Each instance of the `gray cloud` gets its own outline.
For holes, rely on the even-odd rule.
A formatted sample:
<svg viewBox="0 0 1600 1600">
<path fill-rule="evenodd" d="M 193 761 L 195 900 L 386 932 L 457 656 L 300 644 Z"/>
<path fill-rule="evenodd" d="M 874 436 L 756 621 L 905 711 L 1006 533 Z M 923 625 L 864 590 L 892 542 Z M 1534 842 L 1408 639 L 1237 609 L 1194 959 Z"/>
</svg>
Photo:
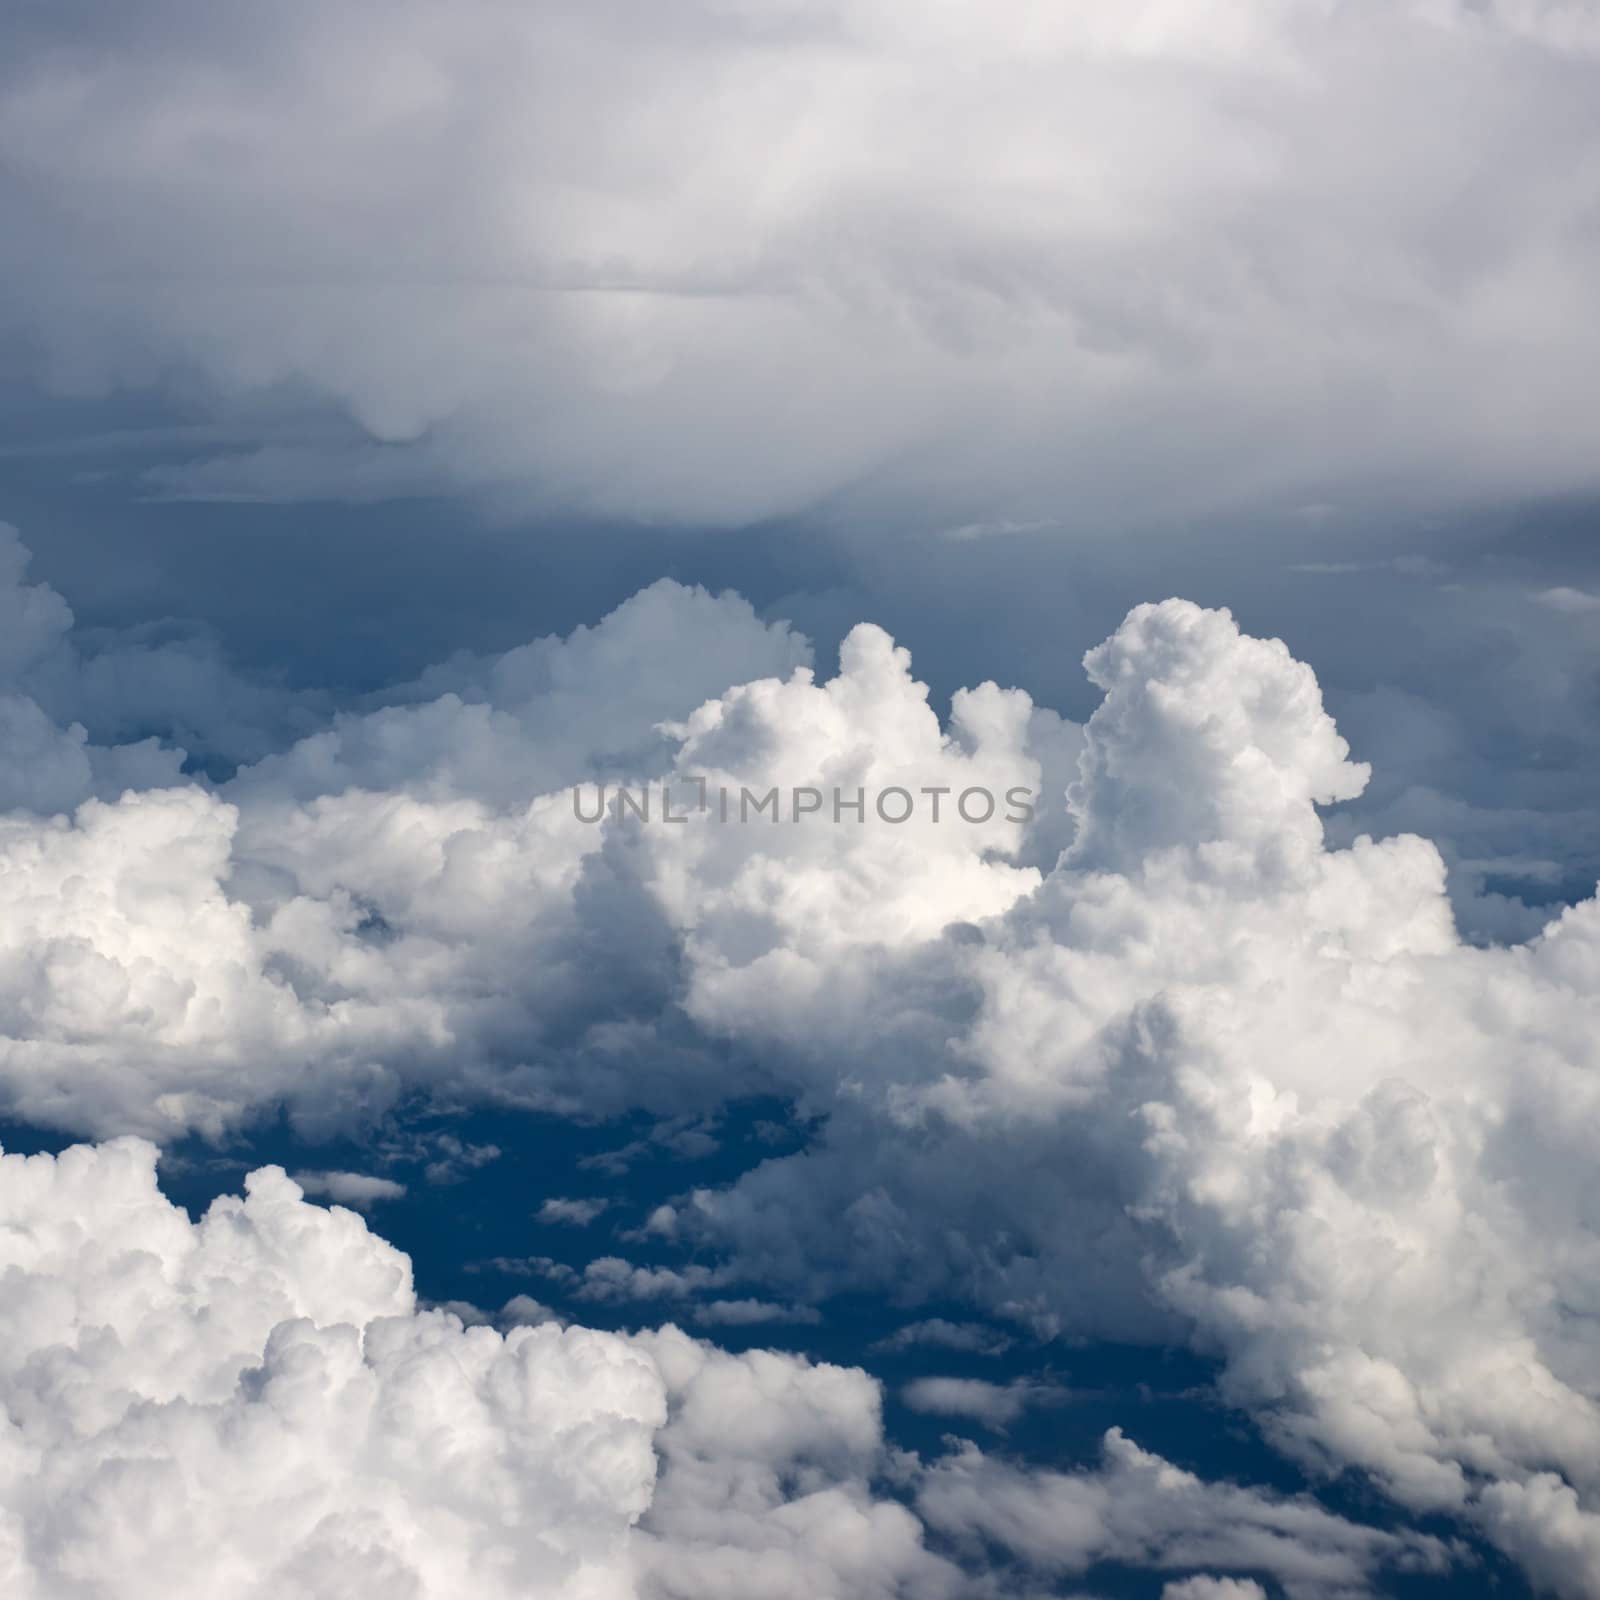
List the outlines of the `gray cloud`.
<svg viewBox="0 0 1600 1600">
<path fill-rule="evenodd" d="M 903 1401 L 914 1410 L 925 1413 L 970 1418 L 995 1431 L 1002 1432 L 1032 1406 L 1056 1403 L 1065 1398 L 1065 1390 L 1024 1380 L 1001 1384 L 979 1379 L 937 1376 L 920 1378 L 906 1385 L 902 1392 Z"/>
<path fill-rule="evenodd" d="M 1435 1540 L 1356 1527 L 1302 1498 L 1283 1498 L 1234 1485 L 1206 1483 L 1136 1445 L 1115 1428 L 1105 1435 L 1101 1469 L 1074 1474 L 1021 1471 L 970 1446 L 936 1464 L 918 1490 L 918 1508 L 931 1526 L 958 1539 L 991 1539 L 1045 1574 L 1080 1574 L 1099 1560 L 1118 1560 L 1155 1568 L 1256 1571 L 1271 1574 L 1291 1600 L 1330 1600 L 1367 1593 L 1373 1568 L 1442 1572 L 1450 1561 L 1445 1547 Z M 1253 1585 L 1235 1591 L 1189 1590 L 1193 1600 L 1250 1600 L 1261 1591 Z"/>
<path fill-rule="evenodd" d="M 397 1199 L 404 1196 L 407 1188 L 402 1183 L 372 1175 L 341 1171 L 303 1171 L 293 1174 L 293 1180 L 305 1194 L 327 1197 L 337 1203 L 363 1210 L 380 1201 Z"/>
<path fill-rule="evenodd" d="M 1116 524 L 1214 514 L 1248 504 L 1323 505 L 1360 485 L 1439 499 L 1594 487 L 1589 289 L 1596 270 L 1584 155 L 1596 147 L 1593 20 L 1584 6 L 1415 0 L 1391 7 L 1250 3 L 1034 9 L 826 0 L 772 7 L 469 3 L 442 29 L 431 6 L 288 2 L 268 12 L 169 0 L 132 29 L 114 6 L 32 9 L 12 20 L 1 83 L 8 327 L 25 369 L 54 389 L 83 393 L 192 373 L 222 398 L 301 387 L 336 402 L 375 443 L 330 449 L 292 439 L 159 466 L 149 486 L 171 496 L 354 498 L 465 488 L 507 503 L 733 524 L 843 501 L 900 516 L 936 504 L 940 527 Z"/>
</svg>

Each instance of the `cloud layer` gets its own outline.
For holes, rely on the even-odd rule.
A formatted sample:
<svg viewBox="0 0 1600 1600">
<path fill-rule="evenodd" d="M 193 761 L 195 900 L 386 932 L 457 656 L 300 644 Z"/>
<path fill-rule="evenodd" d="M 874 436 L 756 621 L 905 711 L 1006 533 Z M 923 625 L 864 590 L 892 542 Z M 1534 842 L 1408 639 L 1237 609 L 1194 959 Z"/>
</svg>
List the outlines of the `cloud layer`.
<svg viewBox="0 0 1600 1600">
<path fill-rule="evenodd" d="M 1298 506 L 1379 488 L 1480 497 L 1594 487 L 1592 317 L 1596 19 L 1583 0 L 1413 0 L 1381 7 L 1342 0 L 1146 0 L 1116 7 L 874 0 L 462 3 L 446 23 L 421 0 L 249 7 L 166 0 L 131 29 L 120 6 L 90 0 L 11 18 L 0 84 L 6 323 L 19 370 L 68 393 L 165 381 L 244 421 L 236 453 L 176 456 L 150 477 L 158 493 L 227 499 L 376 498 L 464 485 L 515 504 L 731 524 L 846 502 L 963 531 L 1158 520 L 1251 505 Z M 357 427 L 313 428 L 284 399 L 311 391 Z"/>
<path fill-rule="evenodd" d="M 1037 1571 L 1080 1571 L 1102 1556 L 1171 1573 L 1231 1567 L 1278 1575 L 1296 1600 L 1359 1594 L 1382 1567 L 1440 1568 L 1445 1554 L 1434 1542 L 1362 1529 L 1299 1501 L 1199 1482 L 1113 1433 L 1101 1468 L 1033 1480 L 969 1447 L 929 1465 L 885 1450 L 878 1385 L 866 1373 L 765 1350 L 732 1355 L 667 1328 L 629 1338 L 544 1320 L 505 1331 L 416 1304 L 407 1260 L 348 1211 L 312 1206 L 280 1169 L 261 1169 L 194 1223 L 156 1189 L 154 1147 L 126 1139 L 49 1156 L 0 1158 L 0 1572 L 17 1600 L 288 1595 L 314 1600 L 383 1591 L 414 1600 L 452 1600 L 463 1593 L 528 1600 L 781 1600 L 994 1597 L 986 1572 L 930 1550 L 930 1529 L 960 1548 L 990 1539 Z M 1041 1546 L 1041 1517 L 1057 1531 Z"/>
<path fill-rule="evenodd" d="M 14 809 L 1 821 L 0 1085 L 11 1113 L 77 1131 L 217 1131 L 284 1103 L 306 1128 L 360 1125 L 412 1089 L 599 1115 L 633 1106 L 704 1109 L 755 1092 L 784 1094 L 823 1130 L 802 1153 L 769 1160 L 727 1187 L 684 1195 L 649 1220 L 651 1237 L 714 1253 L 715 1265 L 638 1269 L 601 1247 L 580 1282 L 595 1300 L 713 1295 L 708 1321 L 751 1322 L 772 1302 L 731 1297 L 736 1282 L 804 1307 L 840 1289 L 963 1300 L 1033 1332 L 1188 1342 L 1223 1359 L 1223 1391 L 1313 1473 L 1359 1468 L 1409 1510 L 1464 1519 L 1565 1595 L 1590 1589 L 1600 1505 L 1600 1373 L 1595 1362 L 1598 901 L 1570 906 L 1529 944 L 1478 949 L 1457 935 L 1437 849 L 1411 834 L 1330 848 L 1317 807 L 1358 794 L 1368 777 L 1325 712 L 1314 675 L 1285 648 L 1181 599 L 1138 607 L 1085 664 L 1105 699 L 1084 729 L 993 683 L 960 693 L 942 722 L 900 648 L 870 624 L 849 634 L 833 677 L 814 673 L 804 640 L 738 600 L 661 583 L 588 630 L 489 661 L 461 660 L 213 785 L 181 779 L 171 749 L 146 752 L 158 785 L 100 798 L 88 736 L 53 731 L 88 757 L 62 781 L 77 810 Z M 617 783 L 692 790 L 945 794 L 944 813 L 721 817 L 714 804 L 676 824 L 615 809 Z M 65 624 L 49 592 L 12 583 L 14 699 L 43 718 L 30 664 Z M 947 797 L 1017 788 L 1042 796 L 1032 818 L 966 821 Z M 573 804 L 603 782 L 614 798 L 607 821 L 583 822 Z"/>
</svg>

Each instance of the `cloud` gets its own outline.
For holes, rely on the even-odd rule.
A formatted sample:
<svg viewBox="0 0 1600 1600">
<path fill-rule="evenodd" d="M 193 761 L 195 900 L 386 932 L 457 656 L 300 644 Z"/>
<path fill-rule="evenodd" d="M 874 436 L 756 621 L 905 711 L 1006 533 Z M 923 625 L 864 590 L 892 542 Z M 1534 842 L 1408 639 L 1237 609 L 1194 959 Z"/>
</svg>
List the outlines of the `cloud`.
<svg viewBox="0 0 1600 1600">
<path fill-rule="evenodd" d="M 1277 644 L 1245 639 L 1228 616 L 1174 601 L 1139 609 L 1087 663 L 1107 697 L 1090 722 L 1071 805 L 1079 832 L 1053 873 L 962 933 L 895 935 L 851 915 L 801 923 L 756 946 L 720 936 L 716 899 L 684 911 L 695 959 L 688 1004 L 707 1026 L 788 1054 L 795 1074 L 816 1087 L 849 1074 L 822 1142 L 676 1207 L 678 1228 L 808 1297 L 878 1283 L 913 1296 L 964 1294 L 1038 1332 L 1173 1338 L 1181 1326 L 1228 1358 L 1223 1392 L 1261 1417 L 1271 1437 L 1317 1471 L 1357 1465 L 1409 1507 L 1473 1517 L 1502 1541 L 1537 1540 L 1537 1517 L 1511 1523 L 1503 1507 L 1554 1468 L 1579 1518 L 1594 1516 L 1597 1377 L 1566 1308 L 1586 1307 L 1597 1239 L 1585 1200 L 1592 1090 L 1595 900 L 1565 910 L 1527 947 L 1478 951 L 1458 940 L 1436 851 L 1414 836 L 1327 849 L 1316 804 L 1357 793 L 1365 777 L 1322 707 L 1314 679 Z M 794 880 L 782 840 L 745 867 L 750 883 Z"/>
<path fill-rule="evenodd" d="M 92 744 L 83 722 L 52 716 L 50 687 L 65 678 L 78 679 L 81 665 L 70 644 L 72 612 L 50 587 L 25 580 L 31 556 L 14 527 L 0 522 L 0 727 L 0 811 L 25 810 L 46 815 L 75 806 L 91 795 L 116 794 L 124 784 L 147 786 L 176 778 L 184 753 L 160 747 L 154 738 L 116 746 Z M 72 695 L 75 706 L 87 697 L 80 692 Z"/>
<path fill-rule="evenodd" d="M 1600 595 L 1568 586 L 1557 586 L 1542 591 L 1533 597 L 1538 604 L 1549 610 L 1570 615 L 1589 615 L 1600 611 Z"/>
<path fill-rule="evenodd" d="M 464 1141 L 449 1133 L 441 1133 L 426 1141 L 421 1147 L 428 1158 L 424 1171 L 425 1180 L 432 1185 L 443 1185 L 460 1181 L 467 1172 L 478 1169 L 498 1159 L 503 1152 L 492 1143 L 478 1145 Z"/>
<path fill-rule="evenodd" d="M 985 1573 L 930 1550 L 923 1518 L 958 1542 L 991 1533 L 1035 1566 L 1072 1564 L 1058 1537 L 1044 1550 L 1010 1502 L 1072 1500 L 1060 1513 L 1080 1546 L 1167 1571 L 1220 1550 L 1283 1578 L 1292 1596 L 1332 1592 L 1298 1580 L 1341 1573 L 1350 1595 L 1383 1563 L 1432 1561 L 1432 1543 L 1357 1528 L 1311 1506 L 1195 1480 L 1113 1436 L 1104 1468 L 1034 1480 L 966 1449 L 927 1465 L 886 1449 L 878 1383 L 865 1372 L 771 1351 L 726 1352 L 668 1327 L 628 1338 L 558 1323 L 532 1301 L 513 1300 L 497 1320 L 416 1305 L 408 1261 L 349 1211 L 313 1206 L 279 1168 L 262 1168 L 195 1222 L 158 1192 L 153 1146 L 127 1139 L 50 1156 L 0 1156 L 0 1568 L 18 1597 L 331 1595 L 382 1590 L 417 1600 L 472 1594 L 576 1600 L 699 1600 L 722 1597 L 978 1600 L 995 1592 Z"/>
<path fill-rule="evenodd" d="M 537 1212 L 537 1219 L 542 1223 L 584 1227 L 596 1220 L 608 1207 L 610 1202 L 604 1198 L 569 1199 L 565 1198 L 551 1198 L 544 1201 Z"/>
<path fill-rule="evenodd" d="M 662 1472 L 651 1510 L 641 1525 L 650 1593 L 664 1600 L 738 1600 L 754 1592 L 784 1600 L 832 1594 L 867 1600 L 955 1597 L 969 1589 L 957 1566 L 927 1550 L 917 1516 L 897 1501 L 875 1497 L 871 1481 L 884 1469 L 880 1390 L 866 1373 L 760 1350 L 735 1357 L 668 1328 L 636 1341 L 656 1360 L 667 1386 L 672 1416 L 661 1437 Z"/>
<path fill-rule="evenodd" d="M 164 497 L 358 499 L 465 487 L 511 505 L 737 524 L 822 505 L 949 526 L 1150 521 L 1273 501 L 1289 509 L 1377 485 L 1479 497 L 1595 486 L 1587 429 L 1596 365 L 1587 309 L 1596 263 L 1582 180 L 1547 152 L 1594 148 L 1593 22 L 1584 6 L 1415 0 L 1378 9 L 1248 0 L 1076 8 L 817 0 L 778 7 L 463 3 L 446 31 L 429 5 L 290 2 L 255 15 L 169 0 L 137 35 L 110 4 L 38 11 L 12 29 L 0 90 L 0 132 L 8 150 L 5 327 L 33 379 L 59 392 L 92 393 L 197 373 L 219 409 L 298 389 L 331 401 L 367 436 L 343 450 L 272 433 L 211 458 L 186 449 L 152 471 L 147 490 Z"/>
<path fill-rule="evenodd" d="M 0 918 L 0 995 L 11 1023 L 0 1030 L 0 1088 L 13 1111 L 37 1121 L 108 1133 L 134 1128 L 164 1136 L 195 1126 L 216 1132 L 263 1106 L 287 1099 L 305 1124 L 360 1120 L 393 1101 L 407 1083 L 460 1072 L 465 1055 L 529 1099 L 571 1105 L 571 1085 L 553 1082 L 540 1057 L 587 1058 L 588 1094 L 643 1052 L 670 1047 L 648 1025 L 671 992 L 672 956 L 648 906 L 622 904 L 607 864 L 584 865 L 603 846 L 602 830 L 579 823 L 563 784 L 665 765 L 673 747 L 657 726 L 690 713 L 714 685 L 797 666 L 809 649 L 790 629 L 760 622 L 744 601 L 664 583 L 636 597 L 601 625 L 481 661 L 462 658 L 443 667 L 405 703 L 342 719 L 219 787 L 181 778 L 175 760 L 121 768 L 118 786 L 97 798 L 93 768 L 129 752 L 85 750 L 83 729 L 56 731 L 32 702 L 0 728 L 10 741 L 2 772 L 19 774 L 31 792 L 5 798 L 57 816 L 0 816 L 0 855 L 10 888 Z M 62 645 L 69 615 L 49 590 L 23 584 L 18 556 L 5 602 L 28 623 L 31 654 Z M 585 956 L 587 937 L 611 945 L 606 965 Z"/>
<path fill-rule="evenodd" d="M 818 1325 L 822 1320 L 820 1312 L 814 1307 L 788 1305 L 748 1298 L 712 1300 L 696 1304 L 689 1313 L 698 1324 L 709 1326 L 744 1327 L 773 1323 L 793 1325 Z"/>
<path fill-rule="evenodd" d="M 1057 1576 L 1082 1573 L 1100 1560 L 1161 1569 L 1241 1569 L 1273 1575 L 1290 1600 L 1316 1600 L 1367 1592 L 1371 1573 L 1380 1566 L 1411 1572 L 1442 1572 L 1448 1565 L 1447 1549 L 1434 1539 L 1353 1526 L 1308 1501 L 1225 1484 L 1206 1483 L 1134 1444 L 1115 1428 L 1106 1433 L 1100 1468 L 1075 1474 L 1019 1471 L 968 1444 L 932 1467 L 918 1492 L 917 1507 L 929 1525 L 957 1541 L 992 1540 L 1035 1570 Z M 1231 1590 L 1176 1590 L 1194 1600 L 1260 1594 L 1254 1583 Z"/>
<path fill-rule="evenodd" d="M 14 526 L 0 523 L 0 711 L 8 750 L 25 741 L 29 747 L 0 779 L 0 808 L 22 807 L 46 813 L 68 809 L 90 794 L 113 799 L 125 786 L 148 787 L 178 781 L 186 756 L 212 757 L 226 763 L 262 757 L 280 741 L 304 730 L 325 708 L 320 696 L 247 680 L 225 664 L 216 641 L 200 629 L 172 624 L 133 627 L 91 645 L 74 634 L 72 609 L 49 585 L 26 581 L 31 555 Z"/>
<path fill-rule="evenodd" d="M 1198 1576 L 1164 1585 L 1161 1600 L 1266 1600 L 1266 1591 L 1253 1579 L 1219 1578 Z"/>
<path fill-rule="evenodd" d="M 970 1418 L 997 1432 L 1002 1432 L 1032 1405 L 1053 1403 L 1064 1396 L 1064 1391 L 1023 1380 L 1003 1385 L 979 1379 L 934 1376 L 916 1379 L 903 1387 L 903 1402 L 918 1412 Z"/>
<path fill-rule="evenodd" d="M 879 1344 L 883 1350 L 900 1351 L 924 1345 L 985 1355 L 999 1356 L 1011 1348 L 1014 1341 L 995 1328 L 975 1323 L 957 1323 L 941 1318 L 931 1318 L 907 1324 Z"/>
<path fill-rule="evenodd" d="M 1306 666 L 1222 612 L 1175 600 L 1137 607 L 1085 663 L 1104 700 L 1083 729 L 990 682 L 956 694 L 942 719 L 902 648 L 870 624 L 846 637 L 834 675 L 815 672 L 804 640 L 733 598 L 661 584 L 575 637 L 445 669 L 216 786 L 195 781 L 82 800 L 73 815 L 0 817 L 0 1085 L 11 1113 L 83 1131 L 221 1132 L 282 1103 L 307 1128 L 358 1125 L 413 1090 L 593 1117 L 638 1106 L 658 1114 L 648 1140 L 605 1158 L 614 1171 L 647 1150 L 704 1157 L 727 1101 L 778 1092 L 818 1131 L 729 1184 L 673 1197 L 653 1232 L 694 1259 L 565 1267 L 573 1298 L 606 1304 L 809 1306 L 844 1290 L 886 1296 L 909 1316 L 938 1298 L 1032 1335 L 1192 1343 L 1221 1360 L 1221 1391 L 1313 1475 L 1356 1468 L 1412 1513 L 1460 1518 L 1572 1595 L 1584 1593 L 1589 1529 L 1600 1513 L 1600 1377 L 1587 1336 L 1597 1269 L 1594 1009 L 1600 901 L 1565 906 L 1526 944 L 1480 949 L 1457 931 L 1441 855 L 1424 837 L 1333 836 L 1318 809 L 1354 800 L 1368 781 Z M 819 782 L 843 792 L 1066 789 L 1057 810 L 1014 821 L 840 819 L 584 823 L 573 814 L 571 784 L 646 780 L 755 789 Z M 12 583 L 35 652 L 61 637 L 61 612 Z"/>
<path fill-rule="evenodd" d="M 686 1297 L 700 1289 L 716 1286 L 722 1279 L 715 1269 L 692 1266 L 682 1272 L 671 1269 L 634 1266 L 618 1257 L 604 1257 L 590 1262 L 584 1272 L 584 1296 L 595 1300 L 668 1298 Z"/>
<path fill-rule="evenodd" d="M 545 1324 L 501 1334 L 414 1306 L 409 1263 L 348 1212 L 319 1210 L 276 1168 L 252 1174 L 245 1199 L 222 1198 L 195 1224 L 157 1192 L 153 1147 L 121 1141 L 47 1157 L 0 1159 L 6 1283 L 0 1398 L 8 1423 L 0 1465 L 0 1545 L 16 1594 L 249 1595 L 386 1591 L 420 1600 L 463 1594 L 599 1597 L 630 1594 L 629 1527 L 650 1503 L 655 1472 L 652 1438 L 667 1414 L 662 1384 L 650 1359 L 613 1336 Z"/>
<path fill-rule="evenodd" d="M 13 1593 L 41 1599 L 67 1593 L 258 1596 L 386 1591 L 424 1600 L 475 1594 L 609 1600 L 676 1594 L 689 1572 L 718 1594 L 752 1565 L 774 1579 L 764 1593 L 900 1594 L 918 1572 L 954 1593 L 955 1569 L 922 1551 L 920 1527 L 907 1509 L 873 1499 L 867 1480 L 883 1452 L 877 1386 L 866 1374 L 767 1352 L 728 1356 L 668 1328 L 634 1340 L 555 1323 L 530 1302 L 512 1302 L 507 1333 L 415 1305 L 408 1261 L 350 1213 L 313 1207 L 277 1168 L 251 1174 L 243 1200 L 225 1196 L 194 1224 L 156 1190 L 154 1147 L 125 1140 L 50 1157 L 0 1157 L 0 1270 L 6 1278 L 0 1406 L 8 1424 L 0 1460 L 0 1553 Z"/>
<path fill-rule="evenodd" d="M 340 1171 L 303 1171 L 293 1174 L 293 1180 L 305 1194 L 326 1195 L 333 1201 L 363 1210 L 379 1201 L 398 1199 L 406 1194 L 406 1185 L 376 1176 Z"/>
</svg>

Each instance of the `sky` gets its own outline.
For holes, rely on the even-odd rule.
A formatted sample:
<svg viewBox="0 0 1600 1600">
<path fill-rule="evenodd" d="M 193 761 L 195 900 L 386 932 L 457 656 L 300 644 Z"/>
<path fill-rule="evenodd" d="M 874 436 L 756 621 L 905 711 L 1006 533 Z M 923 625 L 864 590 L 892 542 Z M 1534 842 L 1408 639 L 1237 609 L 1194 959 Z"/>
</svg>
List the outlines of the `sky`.
<svg viewBox="0 0 1600 1600">
<path fill-rule="evenodd" d="M 1591 0 L 584 0 L 13 1 L 0 25 L 0 1579 L 17 1600 L 457 1600 L 1344 1600 L 1600 1593 L 1600 812 L 1600 468 L 1593 284 L 1600 281 L 1600 8 Z"/>
</svg>

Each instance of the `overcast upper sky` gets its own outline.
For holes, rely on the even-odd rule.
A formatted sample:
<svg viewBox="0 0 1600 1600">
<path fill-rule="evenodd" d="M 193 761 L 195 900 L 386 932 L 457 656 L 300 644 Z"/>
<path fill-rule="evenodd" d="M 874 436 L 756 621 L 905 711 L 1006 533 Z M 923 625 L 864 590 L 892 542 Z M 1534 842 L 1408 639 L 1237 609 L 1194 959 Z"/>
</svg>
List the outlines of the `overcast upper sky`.
<svg viewBox="0 0 1600 1600">
<path fill-rule="evenodd" d="M 1600 2 L 1587 0 L 294 0 L 12 0 L 0 23 L 0 1276 L 0 1585 L 20 1600 L 1087 1600 L 1315 1600 L 1600 1593 L 1600 901 L 1600 450 Z M 583 819 L 598 784 L 689 794 L 728 788 L 736 816 Z M 878 796 L 1026 795 L 1015 813 L 885 816 Z M 740 790 L 779 795 L 780 821 L 738 819 Z"/>
<path fill-rule="evenodd" d="M 151 491 L 179 498 L 360 501 L 455 490 L 511 507 L 723 525 L 845 507 L 971 534 L 1038 522 L 1073 530 L 1276 509 L 1466 502 L 1594 489 L 1595 330 L 1599 18 L 1587 0 L 1146 0 L 1115 7 L 942 0 L 584 0 L 240 4 L 207 0 L 24 4 L 10 8 L 0 81 L 5 329 L 14 369 L 65 395 L 171 385 L 254 422 L 148 474 Z M 355 431 L 309 425 L 305 403 L 322 400 Z"/>
</svg>

